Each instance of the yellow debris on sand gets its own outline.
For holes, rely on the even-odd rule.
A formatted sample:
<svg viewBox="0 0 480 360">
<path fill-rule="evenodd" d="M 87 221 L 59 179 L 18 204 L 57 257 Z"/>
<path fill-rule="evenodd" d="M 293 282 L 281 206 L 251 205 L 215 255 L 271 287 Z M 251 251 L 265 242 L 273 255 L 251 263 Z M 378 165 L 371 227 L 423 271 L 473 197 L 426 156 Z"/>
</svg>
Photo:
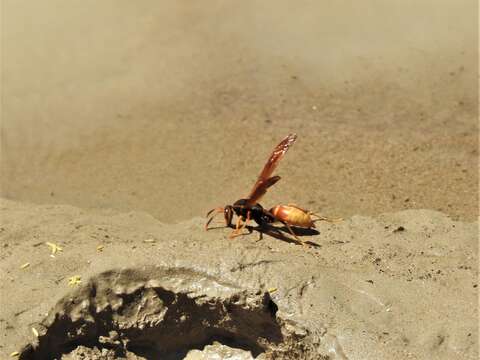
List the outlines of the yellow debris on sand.
<svg viewBox="0 0 480 360">
<path fill-rule="evenodd" d="M 78 286 L 82 281 L 81 282 L 81 277 L 80 275 L 76 275 L 71 277 L 68 279 L 68 285 L 74 287 L 74 286 Z"/>
<path fill-rule="evenodd" d="M 51 256 L 53 256 L 58 252 L 63 251 L 63 248 L 56 244 L 49 242 L 44 243 L 50 248 L 51 252 Z"/>
</svg>

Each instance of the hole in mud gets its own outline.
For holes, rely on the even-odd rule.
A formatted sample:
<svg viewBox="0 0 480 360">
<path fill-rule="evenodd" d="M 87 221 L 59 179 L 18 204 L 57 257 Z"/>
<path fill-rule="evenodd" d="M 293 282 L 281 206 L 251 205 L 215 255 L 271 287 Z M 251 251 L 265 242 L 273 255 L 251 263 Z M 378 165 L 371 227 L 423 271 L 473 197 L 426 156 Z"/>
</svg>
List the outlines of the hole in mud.
<svg viewBox="0 0 480 360">
<path fill-rule="evenodd" d="M 282 347 L 287 341 L 282 323 L 277 317 L 278 307 L 268 293 L 242 291 L 232 284 L 223 284 L 215 279 L 186 270 L 174 274 L 170 268 L 167 275 L 153 280 L 140 271 L 107 272 L 91 280 L 89 284 L 62 299 L 41 325 L 45 331 L 40 334 L 37 344 L 27 346 L 21 354 L 20 359 L 34 360 L 39 359 L 89 359 L 98 357 L 108 359 L 184 359 L 192 349 L 202 350 L 205 346 L 216 343 L 230 348 L 248 351 L 255 357 L 264 352 L 271 352 Z"/>
<path fill-rule="evenodd" d="M 248 344 L 241 341 L 238 337 L 233 334 L 225 334 L 224 336 L 216 335 L 209 337 L 203 342 L 190 344 L 187 348 L 179 349 L 168 352 L 159 352 L 157 348 L 158 344 L 144 344 L 140 343 L 128 345 L 126 350 L 138 356 L 140 356 L 146 359 L 158 359 L 160 356 L 162 359 L 173 360 L 181 360 L 188 356 L 186 355 L 193 350 L 203 350 L 207 345 L 218 344 L 225 345 L 233 349 L 240 349 L 251 353 L 254 358 L 264 352 L 264 350 L 255 344 Z"/>
<path fill-rule="evenodd" d="M 272 317 L 275 317 L 278 310 L 278 306 L 270 299 L 269 298 L 267 305 L 267 307 Z"/>
</svg>

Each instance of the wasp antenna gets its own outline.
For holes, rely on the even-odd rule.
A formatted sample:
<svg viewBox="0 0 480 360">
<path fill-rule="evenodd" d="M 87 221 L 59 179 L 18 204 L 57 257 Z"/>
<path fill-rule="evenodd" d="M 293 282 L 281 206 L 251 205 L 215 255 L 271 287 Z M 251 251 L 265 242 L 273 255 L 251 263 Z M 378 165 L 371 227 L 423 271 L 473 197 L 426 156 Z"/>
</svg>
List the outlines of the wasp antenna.
<svg viewBox="0 0 480 360">
<path fill-rule="evenodd" d="M 211 210 L 207 213 L 207 218 L 209 218 L 206 224 L 205 225 L 205 230 L 208 231 L 208 226 L 217 214 L 224 211 L 224 208 L 219 207 Z"/>
</svg>

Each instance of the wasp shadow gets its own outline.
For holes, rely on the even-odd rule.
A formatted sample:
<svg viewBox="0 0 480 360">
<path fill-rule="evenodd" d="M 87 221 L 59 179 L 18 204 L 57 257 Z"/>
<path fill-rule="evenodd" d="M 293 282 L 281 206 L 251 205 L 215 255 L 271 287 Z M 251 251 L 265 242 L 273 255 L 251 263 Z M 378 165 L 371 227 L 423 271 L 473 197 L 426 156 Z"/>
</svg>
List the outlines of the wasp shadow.
<svg viewBox="0 0 480 360">
<path fill-rule="evenodd" d="M 293 243 L 302 245 L 302 243 L 310 245 L 314 247 L 322 247 L 318 244 L 310 241 L 299 241 L 292 237 L 286 226 L 276 227 L 268 224 L 264 224 L 266 225 L 253 227 L 254 226 L 246 226 L 251 234 L 254 230 L 258 232 L 260 236 L 258 240 L 259 241 L 263 239 L 263 234 L 266 234 L 279 240 L 284 241 L 289 243 Z M 291 227 L 295 235 L 300 236 L 312 236 L 320 234 L 317 230 L 313 229 L 300 228 L 296 227 Z"/>
<path fill-rule="evenodd" d="M 266 234 L 279 240 L 289 243 L 293 243 L 299 245 L 308 245 L 319 248 L 322 245 L 309 241 L 299 241 L 293 238 L 291 234 L 286 226 L 279 226 L 279 227 L 268 224 L 253 226 L 248 225 L 244 228 L 248 230 L 248 235 L 255 231 L 259 233 L 259 238 L 257 241 L 263 240 L 263 234 Z M 302 228 L 291 226 L 291 228 L 295 235 L 300 236 L 312 236 L 321 234 L 317 230 L 310 228 Z M 210 227 L 209 230 L 225 228 L 225 226 L 216 226 L 214 227 Z M 227 225 L 226 227 L 229 228 L 235 229 L 235 225 Z"/>
<path fill-rule="evenodd" d="M 321 233 L 317 230 L 312 228 L 303 228 L 292 226 L 290 226 L 295 235 L 300 236 L 313 236 L 318 235 Z M 285 232 L 288 232 L 288 228 L 285 226 L 283 226 L 278 228 Z"/>
</svg>

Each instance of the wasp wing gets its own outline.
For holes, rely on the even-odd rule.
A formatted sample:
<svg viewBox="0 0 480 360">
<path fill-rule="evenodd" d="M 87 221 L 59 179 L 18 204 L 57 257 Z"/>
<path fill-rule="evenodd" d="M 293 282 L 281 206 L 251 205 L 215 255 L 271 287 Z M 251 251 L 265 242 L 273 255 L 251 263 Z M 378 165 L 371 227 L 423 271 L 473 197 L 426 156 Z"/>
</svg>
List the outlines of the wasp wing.
<svg viewBox="0 0 480 360">
<path fill-rule="evenodd" d="M 267 191 L 268 188 L 272 186 L 278 181 L 280 180 L 280 176 L 274 176 L 269 178 L 264 181 L 263 180 L 257 185 L 256 186 L 250 196 L 247 200 L 247 203 L 252 205 L 259 201 Z"/>
<path fill-rule="evenodd" d="M 288 150 L 291 145 L 296 141 L 297 135 L 295 134 L 290 134 L 279 143 L 274 149 L 266 163 L 255 184 L 250 194 L 247 199 L 250 205 L 254 204 L 266 193 L 267 189 L 276 183 L 280 178 L 279 176 L 275 176 L 271 177 L 272 173 L 276 168 L 279 162 L 283 157 Z"/>
</svg>

